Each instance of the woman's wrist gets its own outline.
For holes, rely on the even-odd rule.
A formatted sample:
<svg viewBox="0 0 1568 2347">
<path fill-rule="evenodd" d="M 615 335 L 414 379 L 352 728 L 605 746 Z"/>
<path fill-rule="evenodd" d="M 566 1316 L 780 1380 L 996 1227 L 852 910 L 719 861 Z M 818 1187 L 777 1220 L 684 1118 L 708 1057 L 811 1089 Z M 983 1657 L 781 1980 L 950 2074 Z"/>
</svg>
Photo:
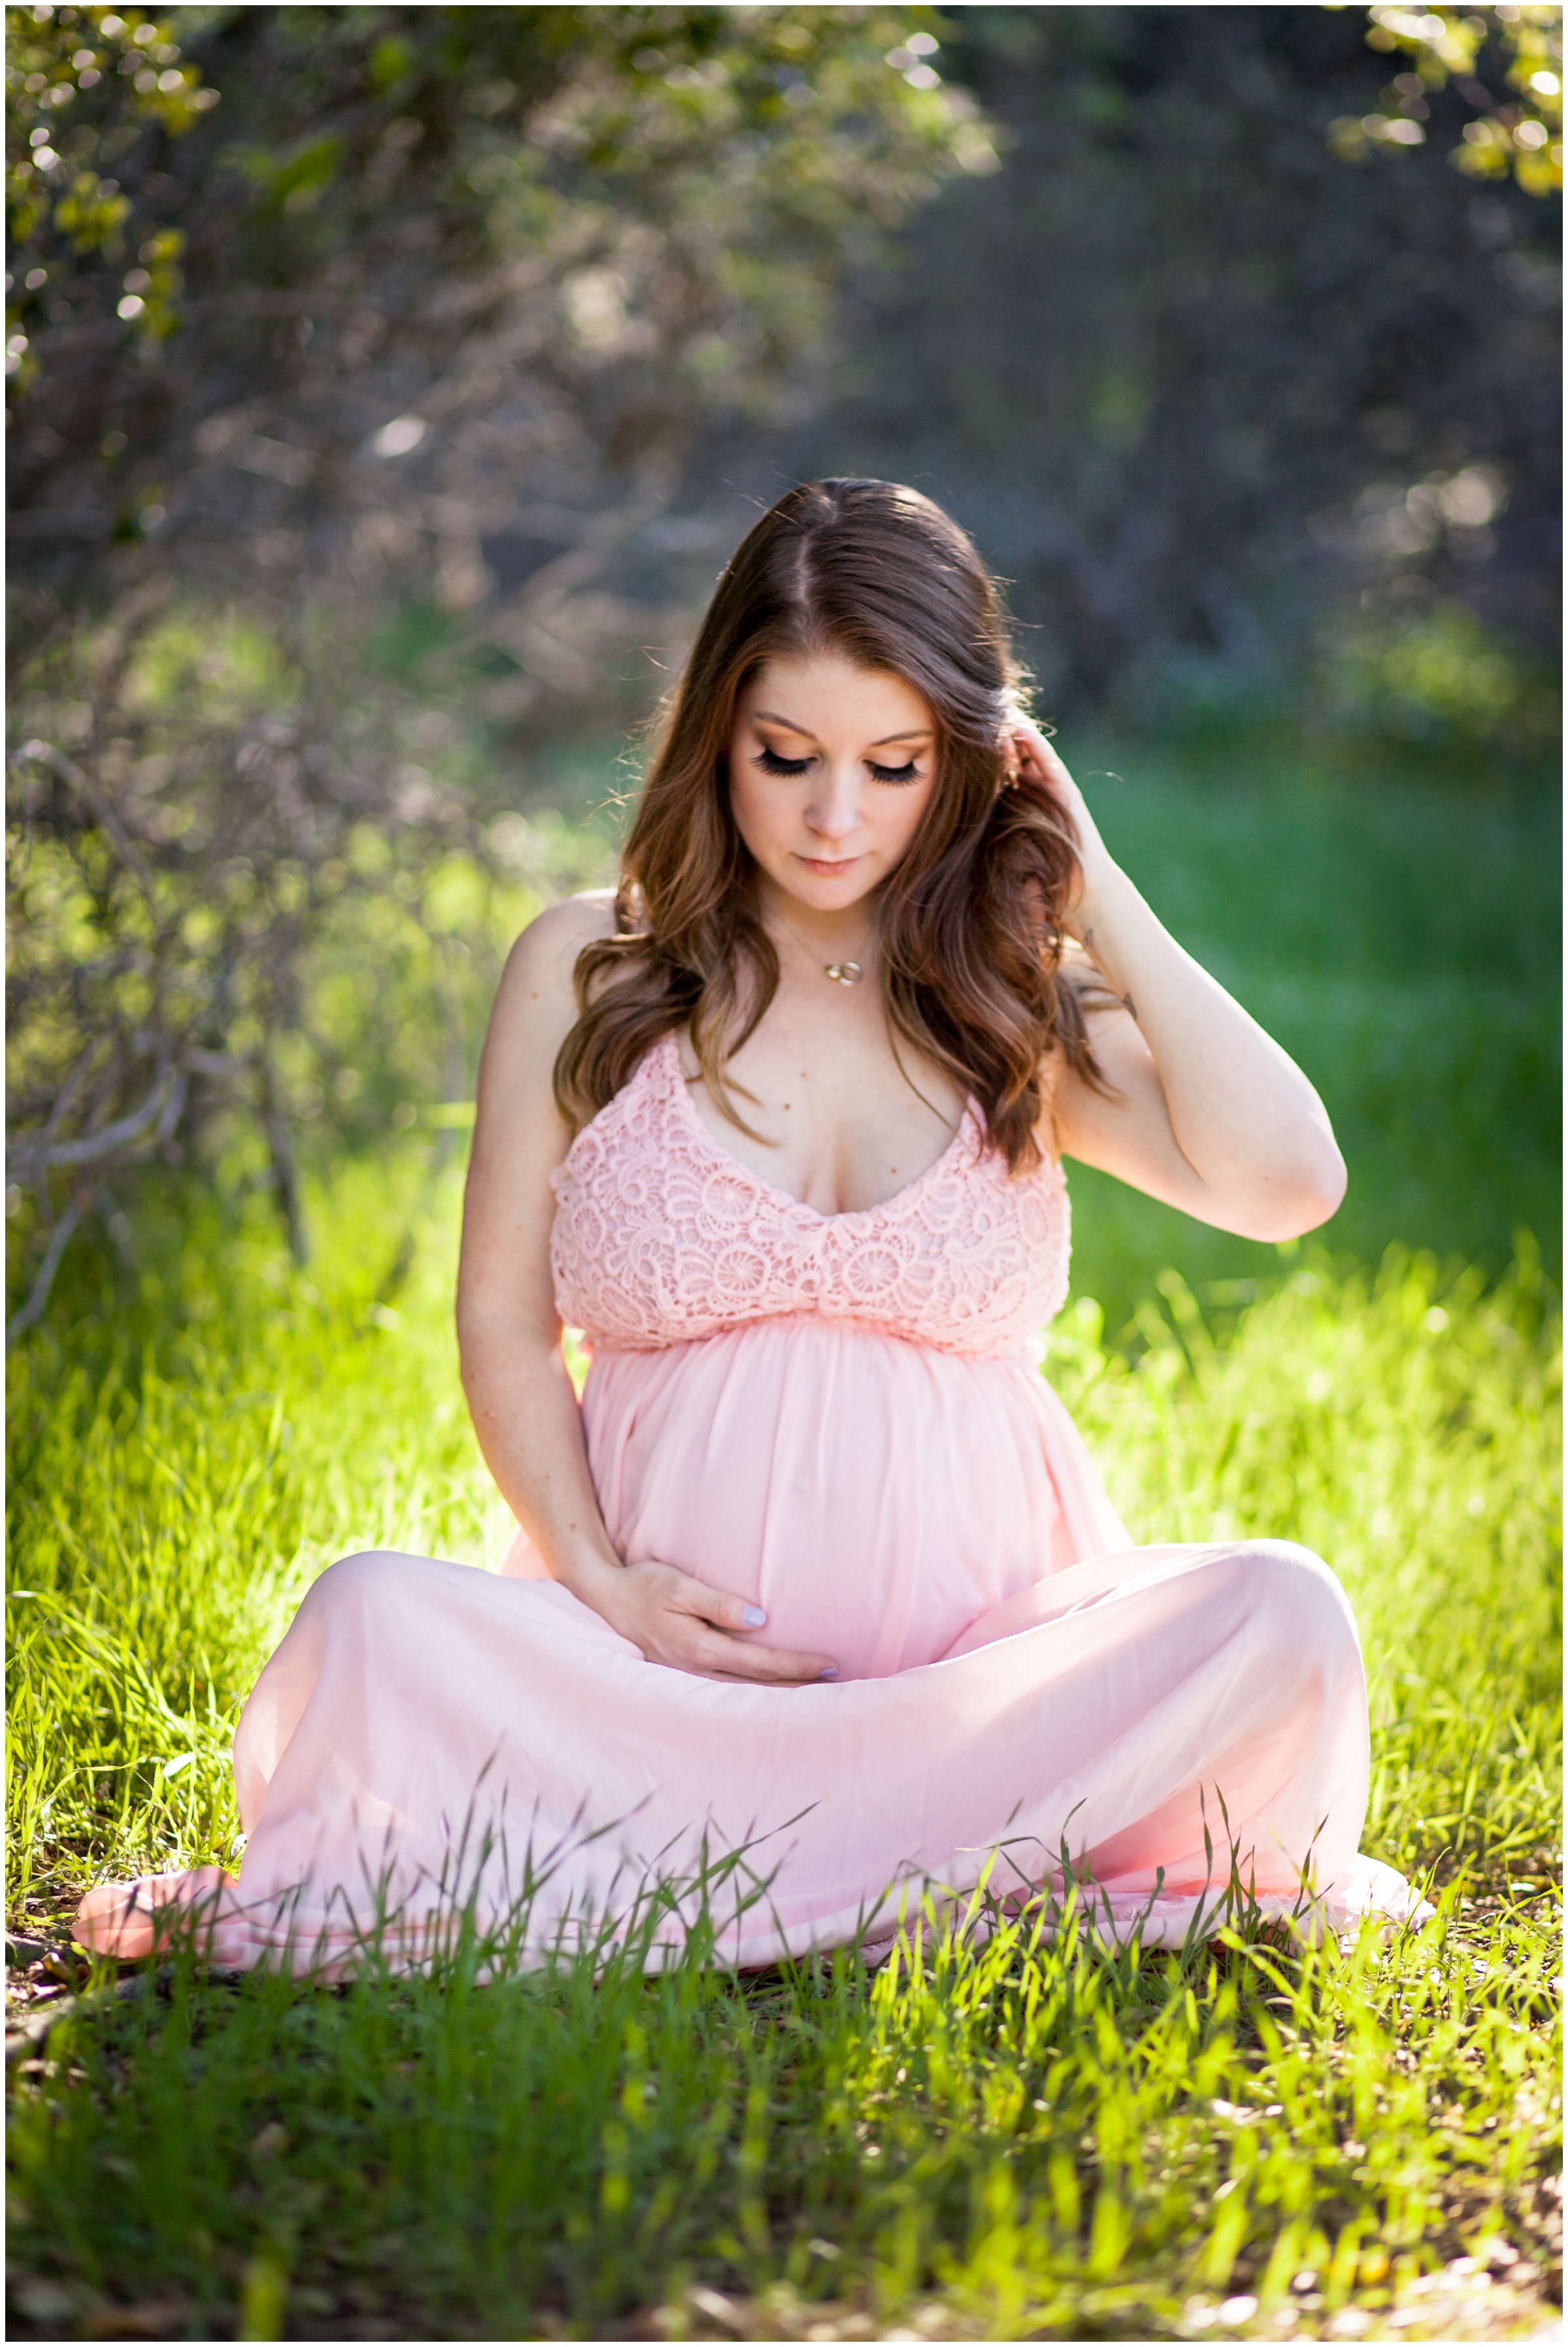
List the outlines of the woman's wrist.
<svg viewBox="0 0 1568 2347">
<path fill-rule="evenodd" d="M 619 1577 L 625 1572 L 622 1563 L 610 1550 L 569 1544 L 548 1550 L 544 1558 L 553 1578 L 584 1603 L 597 1607 L 599 1596 L 613 1594 Z"/>
</svg>

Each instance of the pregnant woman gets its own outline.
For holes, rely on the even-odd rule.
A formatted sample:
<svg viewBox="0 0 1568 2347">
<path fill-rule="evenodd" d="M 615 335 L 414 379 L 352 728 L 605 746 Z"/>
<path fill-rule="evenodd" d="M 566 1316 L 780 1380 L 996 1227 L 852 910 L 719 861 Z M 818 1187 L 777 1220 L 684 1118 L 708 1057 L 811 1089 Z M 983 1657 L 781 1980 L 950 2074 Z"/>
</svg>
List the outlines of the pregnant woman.
<svg viewBox="0 0 1568 2347">
<path fill-rule="evenodd" d="M 500 1573 L 388 1553 L 345 1558 L 315 1583 L 241 1716 L 235 1765 L 247 1846 L 239 1883 L 210 1869 L 89 1893 L 78 1936 L 130 1953 L 152 1946 L 167 1911 L 199 1908 L 220 1959 L 250 1963 L 282 1947 L 341 1961 L 379 1912 L 407 1961 L 464 1900 L 485 1925 L 518 1916 L 525 1956 L 577 1930 L 623 1929 L 640 1897 L 668 1884 L 652 1962 L 690 1928 L 703 1866 L 743 1853 L 711 1896 L 718 1960 L 744 1964 L 889 1932 L 925 1891 L 1061 1895 L 1071 1873 L 1106 1932 L 1171 1943 L 1220 1913 L 1234 1865 L 1264 1911 L 1322 1922 L 1419 1911 L 1400 1877 L 1358 1854 L 1369 1768 L 1365 1681 L 1353 1617 L 1332 1571 L 1288 1541 L 1135 1547 L 1030 1348 L 1065 1296 L 1070 1225 L 1061 1159 L 1072 1156 L 1224 1230 L 1278 1241 L 1314 1227 L 1337 1205 L 1345 1174 L 1324 1109 L 1301 1071 L 1170 938 L 1108 853 L 1065 766 L 1023 712 L 999 599 L 968 538 L 916 491 L 853 478 L 794 489 L 755 526 L 722 578 L 666 717 L 625 849 L 620 887 L 552 907 L 516 945 L 483 1053 L 457 1305 L 464 1380 L 484 1455 L 521 1529 Z M 579 1406 L 563 1355 L 562 1326 L 581 1329 L 592 1359 Z"/>
</svg>

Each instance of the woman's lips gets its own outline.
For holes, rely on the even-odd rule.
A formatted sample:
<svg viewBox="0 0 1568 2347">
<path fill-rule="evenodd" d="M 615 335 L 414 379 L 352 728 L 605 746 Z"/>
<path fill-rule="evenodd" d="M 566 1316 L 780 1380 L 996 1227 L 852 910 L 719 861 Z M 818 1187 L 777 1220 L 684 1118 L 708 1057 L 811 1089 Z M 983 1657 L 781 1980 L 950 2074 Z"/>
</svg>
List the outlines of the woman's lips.
<svg viewBox="0 0 1568 2347">
<path fill-rule="evenodd" d="M 861 859 L 857 856 L 837 859 L 815 858 L 799 855 L 797 858 L 807 869 L 825 876 L 835 876 L 848 870 Z"/>
</svg>

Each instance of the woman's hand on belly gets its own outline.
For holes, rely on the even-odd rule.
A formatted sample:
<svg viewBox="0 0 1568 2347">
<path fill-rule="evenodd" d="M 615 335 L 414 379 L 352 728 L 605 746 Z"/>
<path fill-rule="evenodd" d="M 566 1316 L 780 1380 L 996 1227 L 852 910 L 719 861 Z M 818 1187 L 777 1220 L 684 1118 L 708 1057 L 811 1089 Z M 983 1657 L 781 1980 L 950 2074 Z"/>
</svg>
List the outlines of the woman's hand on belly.
<svg viewBox="0 0 1568 2347">
<path fill-rule="evenodd" d="M 621 1566 L 603 1566 L 574 1575 L 570 1586 L 623 1636 L 637 1645 L 648 1660 L 695 1675 L 766 1684 L 803 1684 L 836 1676 L 836 1666 L 828 1655 L 764 1647 L 746 1635 L 766 1626 L 763 1609 L 651 1558 Z"/>
</svg>

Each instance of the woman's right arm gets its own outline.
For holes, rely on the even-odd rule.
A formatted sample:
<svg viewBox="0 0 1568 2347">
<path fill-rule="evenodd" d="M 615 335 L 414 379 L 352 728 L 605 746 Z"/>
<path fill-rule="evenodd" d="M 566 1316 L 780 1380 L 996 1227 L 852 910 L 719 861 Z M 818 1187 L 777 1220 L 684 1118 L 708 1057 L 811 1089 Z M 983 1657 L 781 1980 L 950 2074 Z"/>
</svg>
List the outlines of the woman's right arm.
<svg viewBox="0 0 1568 2347">
<path fill-rule="evenodd" d="M 830 1658 L 768 1649 L 743 1635 L 764 1625 L 758 1610 L 657 1560 L 622 1561 L 610 1540 L 589 1475 L 579 1410 L 563 1356 L 548 1258 L 555 1200 L 549 1180 L 573 1137 L 553 1098 L 554 1060 L 577 1015 L 572 970 L 584 945 L 614 930 L 608 895 L 567 899 L 538 918 L 514 947 L 502 978 L 481 1061 L 473 1147 L 466 1184 L 456 1316 L 463 1381 L 481 1451 L 506 1501 L 552 1575 L 654 1661 L 702 1675 L 794 1683 L 823 1676 Z"/>
</svg>

